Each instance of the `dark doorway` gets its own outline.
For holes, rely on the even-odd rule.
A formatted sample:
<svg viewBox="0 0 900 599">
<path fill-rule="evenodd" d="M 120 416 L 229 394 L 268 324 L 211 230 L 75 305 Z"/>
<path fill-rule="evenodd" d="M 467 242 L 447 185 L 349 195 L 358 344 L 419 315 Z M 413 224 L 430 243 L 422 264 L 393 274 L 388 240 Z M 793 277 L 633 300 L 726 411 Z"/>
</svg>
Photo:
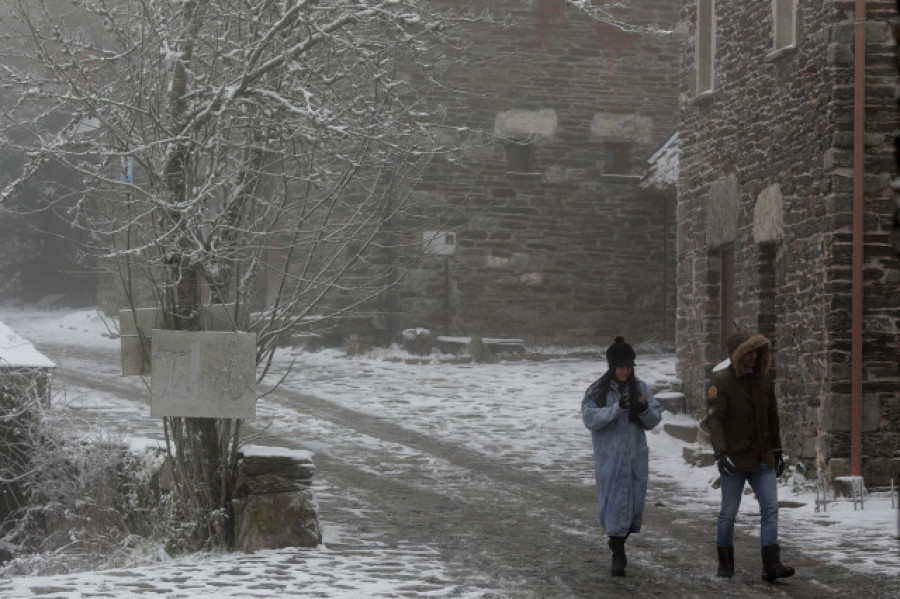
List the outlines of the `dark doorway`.
<svg viewBox="0 0 900 599">
<path fill-rule="evenodd" d="M 724 245 L 719 253 L 720 263 L 720 345 L 723 356 L 728 356 L 728 339 L 734 330 L 735 310 L 734 283 L 734 269 L 735 261 L 733 244 Z"/>
</svg>

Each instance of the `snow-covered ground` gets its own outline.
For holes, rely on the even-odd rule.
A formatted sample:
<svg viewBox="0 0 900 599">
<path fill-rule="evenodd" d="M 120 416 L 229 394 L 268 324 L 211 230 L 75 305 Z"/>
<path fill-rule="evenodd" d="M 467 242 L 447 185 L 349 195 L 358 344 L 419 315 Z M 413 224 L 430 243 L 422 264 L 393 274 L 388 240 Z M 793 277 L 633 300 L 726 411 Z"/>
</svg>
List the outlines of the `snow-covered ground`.
<svg viewBox="0 0 900 599">
<path fill-rule="evenodd" d="M 336 349 L 310 353 L 285 350 L 277 356 L 281 365 L 296 361 L 285 386 L 355 409 L 372 418 L 386 419 L 426 435 L 440 429 L 441 439 L 505 461 L 519 469 L 533 469 L 573 484 L 593 485 L 590 463 L 590 438 L 579 418 L 580 399 L 587 385 L 602 373 L 598 360 L 557 358 L 540 361 L 505 361 L 495 364 L 460 364 L 436 359 L 423 363 L 398 350 L 377 350 L 352 359 Z M 844 500 L 827 504 L 827 511 L 816 511 L 815 485 L 797 473 L 780 487 L 780 499 L 798 507 L 782 508 L 780 530 L 784 543 L 856 570 L 900 576 L 900 512 L 887 492 L 868 494 L 863 510 Z M 398 564 L 397 585 L 407 578 L 441 581 L 443 566 L 436 551 L 429 547 L 399 548 L 370 547 L 364 555 L 340 557 L 330 553 L 328 545 L 341 534 L 324 523 L 325 546 L 300 552 L 304 563 L 319 564 L 331 573 L 325 579 L 316 574 L 317 568 L 288 568 L 284 563 L 297 560 L 296 552 L 273 551 L 256 553 L 252 562 L 242 562 L 243 577 L 231 579 L 228 588 L 198 589 L 189 596 L 253 596 L 254 570 L 284 569 L 298 583 L 319 590 L 335 579 L 347 584 L 346 590 L 330 587 L 322 597 L 387 597 L 398 590 L 379 576 L 368 576 L 369 570 L 380 573 L 379 563 Z M 710 486 L 717 476 L 714 466 L 698 468 L 687 465 L 681 455 L 687 444 L 665 433 L 662 425 L 649 434 L 651 478 L 676 482 L 682 490 L 674 504 L 687 517 L 706 521 L 718 504 L 718 491 Z M 96 311 L 52 312 L 0 310 L 0 321 L 36 344 L 51 342 L 106 349 L 118 349 L 118 342 Z M 164 588 L 175 570 L 198 579 L 216 577 L 215 572 L 227 568 L 228 556 L 191 556 L 131 570 Z M 639 355 L 635 372 L 657 390 L 677 385 L 674 355 Z M 257 405 L 257 419 L 271 422 L 274 435 L 280 427 L 298 426 L 297 415 L 263 394 Z M 740 526 L 749 534 L 756 534 L 755 502 L 747 498 Z M 482 596 L 478 590 L 448 589 L 436 583 L 424 596 Z M 96 590 L 115 578 L 115 572 L 77 574 Z M 39 585 L 56 587 L 55 578 L 13 580 L 6 589 Z M 695 424 L 689 416 L 666 413 L 662 424 Z M 330 422 L 302 422 L 307 427 L 328 426 Z M 399 445 L 390 449 L 402 454 L 411 450 Z M 259 389 L 263 393 L 275 379 L 271 377 Z M 121 409 L 141 410 L 146 407 L 121 405 Z M 437 460 L 433 466 L 439 474 L 443 465 Z M 58 592 L 57 597 L 80 597 Z"/>
<path fill-rule="evenodd" d="M 561 479 L 578 479 L 581 484 L 593 485 L 593 470 L 572 468 L 573 456 L 591 462 L 590 438 L 580 419 L 580 401 L 586 387 L 603 372 L 597 360 L 561 359 L 504 362 L 499 364 L 405 363 L 405 354 L 393 350 L 375 351 L 364 357 L 347 358 L 337 349 L 295 356 L 300 361 L 286 385 L 329 398 L 346 398 L 369 413 L 402 421 L 404 426 L 426 433 L 439 427 L 442 438 L 485 455 L 495 456 L 520 469 L 537 469 Z M 781 509 L 780 534 L 787 544 L 814 551 L 816 555 L 861 570 L 900 573 L 900 510 L 887 492 L 869 494 L 862 508 L 842 499 L 816 510 L 815 472 L 808 479 L 791 466 L 794 475 L 780 484 L 779 500 L 799 506 Z M 668 479 L 682 487 L 678 497 L 667 497 L 667 505 L 676 504 L 702 521 L 718 510 L 720 492 L 711 486 L 719 474 L 714 466 L 699 468 L 688 465 L 683 458 L 684 447 L 702 449 L 699 445 L 686 443 L 664 433 L 664 424 L 691 426 L 697 421 L 687 415 L 665 412 L 662 424 L 648 434 L 651 480 Z M 675 386 L 675 355 L 638 355 L 635 372 L 655 390 Z M 750 534 L 757 534 L 758 520 L 751 516 L 757 509 L 752 496 L 743 503 L 741 523 Z M 865 554 L 856 553 L 842 542 L 849 538 L 869 548 Z M 266 414 L 265 400 L 258 407 L 260 415 Z M 833 500 L 833 491 L 828 489 L 827 498 Z"/>
</svg>

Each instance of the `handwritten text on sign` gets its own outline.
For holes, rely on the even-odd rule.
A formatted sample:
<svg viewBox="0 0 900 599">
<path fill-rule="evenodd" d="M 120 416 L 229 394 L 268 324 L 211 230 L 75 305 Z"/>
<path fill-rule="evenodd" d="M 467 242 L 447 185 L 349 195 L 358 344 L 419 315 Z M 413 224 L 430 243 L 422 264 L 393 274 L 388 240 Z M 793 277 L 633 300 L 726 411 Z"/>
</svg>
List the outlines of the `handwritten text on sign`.
<svg viewBox="0 0 900 599">
<path fill-rule="evenodd" d="M 154 329 L 152 335 L 151 417 L 254 418 L 256 398 L 256 336 L 251 333 L 178 331 Z"/>
</svg>

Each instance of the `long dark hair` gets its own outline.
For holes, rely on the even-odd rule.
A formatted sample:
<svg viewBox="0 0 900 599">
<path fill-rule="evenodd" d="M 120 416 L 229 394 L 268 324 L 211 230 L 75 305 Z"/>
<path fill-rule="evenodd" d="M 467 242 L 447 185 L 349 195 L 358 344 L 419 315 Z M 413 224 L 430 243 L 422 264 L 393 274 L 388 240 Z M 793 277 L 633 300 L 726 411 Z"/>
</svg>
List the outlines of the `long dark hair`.
<svg viewBox="0 0 900 599">
<path fill-rule="evenodd" d="M 599 407 L 604 407 L 606 402 L 606 398 L 613 380 L 615 379 L 614 367 L 610 367 L 601 377 L 598 381 L 598 393 L 595 401 Z M 627 380 L 629 398 L 633 401 L 639 397 L 637 382 L 635 375 L 635 370 L 633 366 Z"/>
</svg>

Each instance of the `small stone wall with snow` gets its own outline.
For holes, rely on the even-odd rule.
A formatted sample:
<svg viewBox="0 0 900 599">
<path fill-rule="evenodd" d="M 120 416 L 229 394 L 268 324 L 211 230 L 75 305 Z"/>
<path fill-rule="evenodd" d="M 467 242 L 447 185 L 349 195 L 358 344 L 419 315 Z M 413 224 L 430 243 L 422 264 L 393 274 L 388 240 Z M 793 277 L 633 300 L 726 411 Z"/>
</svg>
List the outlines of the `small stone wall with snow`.
<svg viewBox="0 0 900 599">
<path fill-rule="evenodd" d="M 25 499 L 17 479 L 30 469 L 30 431 L 40 414 L 42 407 L 50 402 L 51 379 L 55 364 L 48 358 L 36 350 L 33 345 L 4 324 L 0 322 L 0 410 L 4 414 L 0 424 L 0 481 L 0 511 L 0 522 L 4 522 L 10 514 L 24 505 Z"/>
<path fill-rule="evenodd" d="M 323 541 L 314 498 L 310 487 L 315 468 L 310 457 L 294 455 L 250 455 L 240 458 L 234 496 L 235 520 L 235 549 L 250 553 L 263 549 L 271 549 L 287 547 L 315 547 Z"/>
</svg>

